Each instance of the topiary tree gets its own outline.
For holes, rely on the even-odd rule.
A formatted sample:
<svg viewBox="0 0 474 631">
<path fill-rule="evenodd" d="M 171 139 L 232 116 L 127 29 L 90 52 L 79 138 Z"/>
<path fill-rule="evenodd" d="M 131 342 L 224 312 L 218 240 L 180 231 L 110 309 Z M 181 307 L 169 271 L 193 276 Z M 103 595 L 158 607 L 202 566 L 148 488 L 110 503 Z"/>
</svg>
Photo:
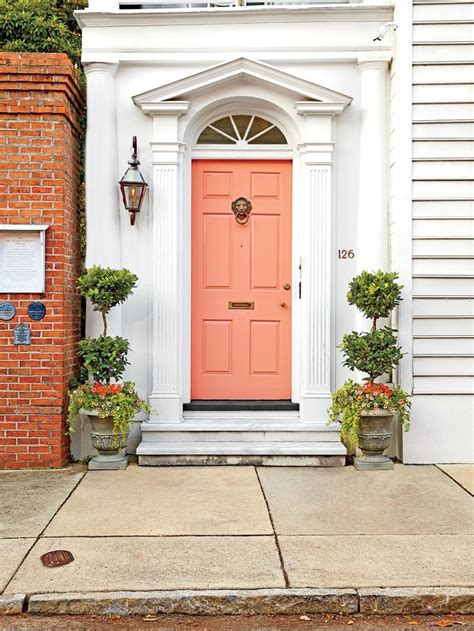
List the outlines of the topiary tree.
<svg viewBox="0 0 474 631">
<path fill-rule="evenodd" d="M 353 278 L 349 286 L 347 297 L 349 304 L 355 305 L 366 317 L 372 320 L 372 328 L 376 328 L 377 320 L 381 317 L 388 317 L 393 309 L 401 302 L 401 291 L 403 287 L 395 282 L 398 277 L 397 272 L 383 272 L 380 270 L 374 273 L 363 271 L 360 275 Z"/>
<path fill-rule="evenodd" d="M 397 283 L 398 274 L 394 272 L 384 272 L 380 270 L 373 273 L 365 271 L 351 281 L 347 297 L 349 303 L 355 305 L 364 316 L 371 319 L 372 323 L 371 331 L 362 333 L 353 332 L 344 336 L 340 347 L 345 357 L 344 365 L 352 370 L 356 369 L 368 375 L 366 381 L 372 382 L 378 377 L 389 372 L 398 365 L 403 355 L 397 344 L 397 338 L 393 329 L 386 326 L 377 330 L 378 320 L 389 316 L 395 307 L 400 303 L 402 286 Z"/>
<path fill-rule="evenodd" d="M 87 270 L 79 277 L 77 285 L 80 294 L 90 300 L 94 310 L 101 313 L 103 322 L 103 333 L 97 338 L 80 340 L 78 353 L 82 362 L 81 373 L 81 379 L 85 381 L 89 378 L 110 384 L 111 379 L 117 380 L 121 379 L 128 363 L 127 358 L 129 347 L 128 340 L 118 336 L 114 337 L 107 336 L 107 315 L 114 306 L 122 303 L 132 294 L 138 280 L 135 274 L 126 269 L 116 269 L 93 266 Z"/>
<path fill-rule="evenodd" d="M 368 375 L 363 386 L 350 379 L 345 382 L 342 387 L 332 394 L 332 401 L 329 411 L 329 424 L 341 421 L 341 435 L 346 444 L 352 447 L 359 446 L 359 426 L 361 415 L 376 415 L 382 412 L 390 414 L 396 413 L 405 430 L 409 430 L 410 403 L 408 394 L 398 385 L 390 388 L 383 383 L 374 383 L 376 378 L 390 371 L 399 364 L 403 354 L 398 346 L 395 331 L 389 327 L 377 328 L 378 320 L 389 316 L 393 309 L 400 303 L 402 286 L 396 282 L 398 275 L 393 272 L 363 272 L 351 281 L 347 297 L 349 303 L 354 305 L 372 322 L 371 331 L 361 333 L 353 332 L 344 336 L 340 347 L 344 356 L 344 365 L 352 370 L 358 370 Z"/>
<path fill-rule="evenodd" d="M 84 272 L 80 277 L 77 284 L 80 294 L 85 297 L 90 299 L 93 305 L 94 310 L 101 313 L 103 321 L 103 336 L 107 336 L 107 321 L 106 316 L 114 306 L 122 303 L 132 294 L 138 280 L 138 276 L 126 269 L 119 269 L 105 268 L 98 266 L 93 266 Z"/>
</svg>

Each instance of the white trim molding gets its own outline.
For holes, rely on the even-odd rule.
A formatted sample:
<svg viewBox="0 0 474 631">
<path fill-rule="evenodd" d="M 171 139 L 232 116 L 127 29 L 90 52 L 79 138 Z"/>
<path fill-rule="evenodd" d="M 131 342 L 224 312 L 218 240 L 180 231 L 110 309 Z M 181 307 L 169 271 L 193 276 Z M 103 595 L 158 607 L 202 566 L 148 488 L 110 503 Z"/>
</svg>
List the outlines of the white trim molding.
<svg viewBox="0 0 474 631">
<path fill-rule="evenodd" d="M 238 159 L 269 158 L 293 158 L 293 286 L 294 290 L 292 374 L 292 399 L 300 404 L 299 422 L 324 423 L 332 389 L 334 338 L 331 318 L 333 297 L 332 266 L 334 222 L 332 168 L 334 145 L 334 119 L 353 101 L 350 97 L 287 74 L 269 66 L 246 59 L 236 59 L 133 97 L 136 106 L 153 119 L 151 146 L 153 175 L 151 249 L 153 253 L 151 404 L 156 411 L 146 426 L 148 433 L 151 425 L 183 422 L 182 404 L 190 400 L 190 330 L 191 160 L 196 157 Z M 239 112 L 261 115 L 262 111 L 287 134 L 288 146 L 276 149 L 264 145 L 243 153 L 238 149 L 195 145 L 200 132 L 216 116 Z M 301 301 L 298 290 L 299 279 L 302 284 Z"/>
<path fill-rule="evenodd" d="M 133 102 L 144 111 L 152 106 L 184 95 L 188 96 L 205 88 L 210 89 L 214 86 L 230 80 L 243 78 L 283 89 L 295 93 L 319 103 L 319 107 L 323 108 L 329 104 L 339 104 L 341 111 L 353 101 L 351 97 L 329 89 L 287 73 L 267 64 L 242 57 L 230 61 L 220 64 L 157 88 L 148 91 L 133 97 Z M 297 104 L 302 107 L 302 103 Z"/>
</svg>

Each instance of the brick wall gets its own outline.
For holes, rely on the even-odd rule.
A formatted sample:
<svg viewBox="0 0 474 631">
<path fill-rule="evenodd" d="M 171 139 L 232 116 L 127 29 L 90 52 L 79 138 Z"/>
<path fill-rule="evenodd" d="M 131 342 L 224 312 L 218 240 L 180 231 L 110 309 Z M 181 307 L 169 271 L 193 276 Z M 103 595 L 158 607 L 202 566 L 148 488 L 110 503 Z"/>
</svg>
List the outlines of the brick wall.
<svg viewBox="0 0 474 631">
<path fill-rule="evenodd" d="M 8 322 L 0 320 L 0 468 L 60 467 L 68 460 L 69 446 L 66 421 L 68 384 L 77 369 L 76 348 L 80 333 L 80 303 L 74 286 L 79 269 L 79 153 L 80 117 L 84 107 L 83 92 L 75 70 L 67 56 L 62 54 L 0 53 L 0 224 L 46 224 L 50 226 L 46 233 L 46 294 L 0 294 L 0 301 L 9 300 L 16 306 L 16 316 Z M 31 346 L 14 346 L 13 341 L 13 328 L 20 323 L 30 324 L 32 332 Z M 48 311 L 42 321 L 32 321 L 27 314 L 28 305 L 35 300 L 43 300 Z"/>
</svg>

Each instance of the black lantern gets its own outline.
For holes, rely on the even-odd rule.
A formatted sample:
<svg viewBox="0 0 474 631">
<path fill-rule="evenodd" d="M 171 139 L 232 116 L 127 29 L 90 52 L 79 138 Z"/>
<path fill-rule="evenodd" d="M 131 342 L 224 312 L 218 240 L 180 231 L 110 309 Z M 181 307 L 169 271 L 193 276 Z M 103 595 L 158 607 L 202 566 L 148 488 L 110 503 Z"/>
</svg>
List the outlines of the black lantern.
<svg viewBox="0 0 474 631">
<path fill-rule="evenodd" d="M 133 135 L 132 144 L 132 156 L 128 163 L 130 165 L 119 183 L 122 195 L 123 203 L 125 207 L 130 213 L 131 226 L 135 224 L 136 213 L 140 212 L 146 189 L 148 185 L 145 181 L 138 167 L 140 163 L 137 158 L 137 138 Z"/>
</svg>

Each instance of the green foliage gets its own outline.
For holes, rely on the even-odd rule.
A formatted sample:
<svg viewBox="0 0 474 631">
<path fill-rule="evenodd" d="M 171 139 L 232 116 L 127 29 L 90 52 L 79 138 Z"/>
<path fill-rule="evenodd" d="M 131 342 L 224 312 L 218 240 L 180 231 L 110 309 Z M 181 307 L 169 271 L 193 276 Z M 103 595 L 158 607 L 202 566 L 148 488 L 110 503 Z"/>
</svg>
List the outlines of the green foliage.
<svg viewBox="0 0 474 631">
<path fill-rule="evenodd" d="M 89 298 L 93 305 L 95 311 L 100 311 L 102 315 L 104 325 L 103 336 L 107 335 L 107 327 L 106 314 L 115 306 L 123 302 L 132 294 L 138 280 L 138 276 L 126 269 L 116 269 L 93 266 L 87 270 L 79 277 L 77 285 L 80 294 L 85 297 Z"/>
<path fill-rule="evenodd" d="M 73 431 L 74 423 L 80 410 L 82 409 L 96 412 L 100 418 L 113 417 L 114 425 L 114 433 L 128 433 L 131 421 L 138 410 L 151 412 L 150 406 L 140 398 L 135 389 L 135 384 L 131 382 L 120 384 L 105 385 L 99 382 L 82 384 L 69 393 L 69 422 L 71 431 Z"/>
<path fill-rule="evenodd" d="M 401 348 L 397 346 L 397 337 L 392 329 L 386 327 L 382 329 L 373 329 L 369 332 L 361 333 L 353 332 L 344 336 L 340 347 L 345 357 L 344 365 L 352 370 L 358 370 L 368 374 L 368 380 L 372 382 L 377 377 L 389 372 L 392 368 L 396 367 L 403 356 L 401 352 Z"/>
<path fill-rule="evenodd" d="M 84 339 L 79 342 L 79 349 L 78 354 L 82 361 L 83 381 L 91 378 L 95 381 L 101 381 L 109 384 L 111 379 L 120 380 L 128 364 L 127 357 L 129 346 L 128 340 L 118 337 L 101 336 L 97 338 Z"/>
<path fill-rule="evenodd" d="M 362 386 L 348 379 L 343 386 L 332 395 L 332 403 L 329 413 L 328 425 L 337 422 L 340 417 L 341 427 L 341 435 L 347 446 L 357 447 L 359 443 L 358 433 L 360 416 L 362 412 L 375 414 L 383 410 L 392 413 L 396 413 L 405 431 L 409 431 L 410 425 L 409 420 L 411 403 L 406 392 L 398 386 L 390 388 L 384 384 L 374 383 L 369 383 Z"/>
<path fill-rule="evenodd" d="M 0 50 L 10 52 L 43 52 L 66 53 L 76 65 L 80 65 L 81 49 L 81 39 L 80 30 L 73 15 L 73 10 L 85 8 L 87 0 L 0 0 Z"/>
<path fill-rule="evenodd" d="M 350 284 L 347 296 L 349 304 L 355 305 L 366 317 L 372 319 L 374 327 L 378 318 L 383 317 L 388 317 L 393 309 L 400 303 L 402 286 L 395 282 L 399 275 L 394 272 L 384 272 L 379 270 L 374 273 L 363 271 L 360 275 L 353 278 Z"/>
<path fill-rule="evenodd" d="M 358 431 L 361 412 L 375 413 L 381 410 L 396 413 L 405 430 L 409 429 L 410 406 L 409 395 L 398 386 L 390 388 L 384 384 L 373 382 L 376 378 L 388 373 L 398 365 L 403 356 L 401 349 L 397 344 L 396 332 L 388 326 L 377 330 L 377 322 L 380 317 L 388 317 L 401 300 L 401 291 L 403 287 L 395 282 L 398 277 L 396 273 L 385 273 L 380 270 L 373 273 L 365 271 L 352 279 L 347 297 L 349 303 L 354 305 L 367 317 L 372 319 L 372 329 L 368 332 L 359 333 L 354 331 L 344 336 L 340 347 L 344 355 L 344 366 L 367 374 L 366 384 L 362 386 L 349 379 L 332 396 L 332 403 L 330 407 L 328 425 L 341 420 L 341 434 L 348 445 L 358 446 Z"/>
</svg>

